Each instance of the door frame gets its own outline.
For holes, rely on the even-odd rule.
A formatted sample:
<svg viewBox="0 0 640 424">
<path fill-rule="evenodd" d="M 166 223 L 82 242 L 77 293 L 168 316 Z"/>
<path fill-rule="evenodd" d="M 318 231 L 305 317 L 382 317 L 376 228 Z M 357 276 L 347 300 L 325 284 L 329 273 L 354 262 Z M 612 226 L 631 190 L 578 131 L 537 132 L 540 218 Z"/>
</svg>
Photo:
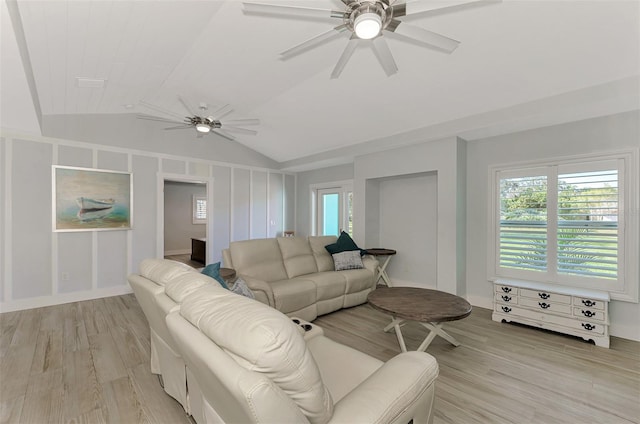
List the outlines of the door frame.
<svg viewBox="0 0 640 424">
<path fill-rule="evenodd" d="M 211 263 L 213 260 L 211 247 L 213 243 L 213 227 L 214 178 L 210 177 L 192 176 L 188 175 L 157 172 L 157 198 L 156 207 L 157 211 L 156 218 L 157 219 L 156 226 L 156 254 L 157 258 L 164 258 L 164 214 L 165 210 L 164 199 L 164 187 L 166 181 L 182 182 L 196 184 L 205 184 L 206 188 L 207 202 L 207 218 L 205 232 L 207 241 L 206 256 L 206 263 Z"/>
<path fill-rule="evenodd" d="M 340 213 L 339 211 L 341 231 L 346 229 L 345 223 L 348 215 L 346 193 L 353 192 L 353 180 L 344 180 L 339 181 L 320 183 L 310 185 L 311 191 L 311 226 L 310 233 L 315 236 L 319 235 L 319 223 L 318 221 L 320 216 L 319 211 L 320 204 L 318 200 L 319 192 L 326 190 L 334 190 L 340 194 Z"/>
</svg>

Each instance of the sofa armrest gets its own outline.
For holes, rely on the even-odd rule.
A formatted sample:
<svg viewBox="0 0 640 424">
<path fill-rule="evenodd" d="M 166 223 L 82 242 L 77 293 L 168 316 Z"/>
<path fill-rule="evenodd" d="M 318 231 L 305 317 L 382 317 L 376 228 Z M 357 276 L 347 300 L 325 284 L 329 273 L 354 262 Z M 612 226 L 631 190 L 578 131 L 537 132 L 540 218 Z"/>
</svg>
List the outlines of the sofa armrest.
<svg viewBox="0 0 640 424">
<path fill-rule="evenodd" d="M 222 250 L 222 256 L 223 262 L 222 262 L 224 267 L 234 269 L 233 264 L 231 259 L 231 255 L 229 250 L 228 248 Z"/>
<path fill-rule="evenodd" d="M 365 255 L 362 257 L 362 261 L 365 268 L 370 271 L 375 275 L 376 274 L 379 263 L 375 256 L 369 255 Z"/>
<path fill-rule="evenodd" d="M 400 354 L 391 359 L 336 404 L 330 423 L 406 423 L 413 419 L 414 424 L 426 423 L 431 421 L 433 411 L 434 383 L 439 371 L 437 362 L 432 356 L 423 352 L 412 351 Z"/>
<path fill-rule="evenodd" d="M 271 286 L 266 281 L 250 277 L 243 275 L 239 276 L 245 281 L 247 285 L 254 293 L 256 300 L 266 303 L 271 307 L 275 308 L 275 300 Z"/>
</svg>

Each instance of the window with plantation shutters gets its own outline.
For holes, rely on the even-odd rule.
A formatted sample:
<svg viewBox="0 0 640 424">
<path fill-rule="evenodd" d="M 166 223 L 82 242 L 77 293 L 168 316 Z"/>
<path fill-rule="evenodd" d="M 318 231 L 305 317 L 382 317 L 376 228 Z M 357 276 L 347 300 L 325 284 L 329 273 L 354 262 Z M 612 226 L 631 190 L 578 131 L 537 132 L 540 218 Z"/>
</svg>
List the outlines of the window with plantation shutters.
<svg viewBox="0 0 640 424">
<path fill-rule="evenodd" d="M 533 175 L 524 177 L 504 177 L 500 181 L 500 266 L 515 269 L 545 271 L 547 267 L 547 177 L 542 175 Z"/>
<path fill-rule="evenodd" d="M 490 226 L 494 246 L 491 250 L 495 267 L 491 277 L 557 283 L 621 293 L 620 299 L 637 298 L 638 253 L 638 214 L 626 213 L 624 205 L 635 205 L 638 199 L 637 172 L 637 152 L 604 157 L 598 160 L 571 160 L 528 167 L 513 167 L 493 168 L 492 173 L 494 198 L 493 215 L 495 220 Z"/>
<path fill-rule="evenodd" d="M 558 217 L 557 243 L 558 257 L 558 273 L 562 274 L 603 278 L 616 280 L 618 273 L 618 217 L 619 209 L 618 170 L 613 168 L 594 171 L 563 173 L 559 174 L 557 187 L 558 199 L 557 213 Z"/>
<path fill-rule="evenodd" d="M 205 224 L 207 219 L 207 201 L 206 197 L 202 196 L 193 196 L 193 224 Z"/>
</svg>

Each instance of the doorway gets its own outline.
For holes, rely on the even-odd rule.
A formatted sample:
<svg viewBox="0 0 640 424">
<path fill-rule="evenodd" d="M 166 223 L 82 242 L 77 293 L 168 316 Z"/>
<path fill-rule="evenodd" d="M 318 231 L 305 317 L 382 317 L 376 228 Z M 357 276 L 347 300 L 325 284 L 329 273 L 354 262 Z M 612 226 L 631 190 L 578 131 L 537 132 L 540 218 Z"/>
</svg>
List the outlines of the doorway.
<svg viewBox="0 0 640 424">
<path fill-rule="evenodd" d="M 185 263 L 195 268 L 201 268 L 211 261 L 211 243 L 206 242 L 213 239 L 213 201 L 213 180 L 209 178 L 193 177 L 181 175 L 160 174 L 158 178 L 158 214 L 157 219 L 158 233 L 157 257 L 170 259 Z"/>
<path fill-rule="evenodd" d="M 318 235 L 332 235 L 339 236 L 343 230 L 352 236 L 353 196 L 352 182 L 342 182 L 329 185 L 318 186 L 312 187 L 313 191 L 313 198 L 315 206 L 315 224 L 313 230 L 313 234 Z"/>
</svg>

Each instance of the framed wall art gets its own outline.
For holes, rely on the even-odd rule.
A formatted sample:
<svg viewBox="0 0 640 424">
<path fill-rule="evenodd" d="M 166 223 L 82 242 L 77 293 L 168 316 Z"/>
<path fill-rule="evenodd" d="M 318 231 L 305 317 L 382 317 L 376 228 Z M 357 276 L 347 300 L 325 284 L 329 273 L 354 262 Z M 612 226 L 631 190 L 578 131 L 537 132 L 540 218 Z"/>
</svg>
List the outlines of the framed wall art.
<svg viewBox="0 0 640 424">
<path fill-rule="evenodd" d="M 84 231 L 107 230 L 127 230 L 132 228 L 132 177 L 131 173 L 115 171 L 62 166 L 52 166 L 52 177 L 53 231 Z"/>
</svg>

